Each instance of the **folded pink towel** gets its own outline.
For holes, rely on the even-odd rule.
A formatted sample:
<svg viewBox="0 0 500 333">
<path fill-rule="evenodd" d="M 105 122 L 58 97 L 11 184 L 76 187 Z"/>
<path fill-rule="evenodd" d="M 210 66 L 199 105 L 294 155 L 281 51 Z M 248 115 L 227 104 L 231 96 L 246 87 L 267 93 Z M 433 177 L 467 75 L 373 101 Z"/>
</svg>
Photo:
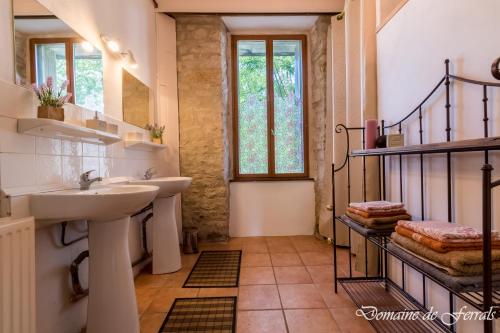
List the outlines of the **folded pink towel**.
<svg viewBox="0 0 500 333">
<path fill-rule="evenodd" d="M 442 221 L 398 221 L 398 226 L 402 226 L 413 231 L 442 242 L 451 242 L 459 240 L 466 241 L 472 239 L 479 240 L 477 239 L 482 239 L 482 232 L 472 227 L 463 226 Z M 492 230 L 492 238 L 496 239 L 500 238 L 498 232 Z"/>
<path fill-rule="evenodd" d="M 386 201 L 370 201 L 368 202 L 353 202 L 349 204 L 350 207 L 363 211 L 367 212 L 382 211 L 389 210 L 400 209 L 404 207 L 403 203 L 390 202 Z"/>
</svg>

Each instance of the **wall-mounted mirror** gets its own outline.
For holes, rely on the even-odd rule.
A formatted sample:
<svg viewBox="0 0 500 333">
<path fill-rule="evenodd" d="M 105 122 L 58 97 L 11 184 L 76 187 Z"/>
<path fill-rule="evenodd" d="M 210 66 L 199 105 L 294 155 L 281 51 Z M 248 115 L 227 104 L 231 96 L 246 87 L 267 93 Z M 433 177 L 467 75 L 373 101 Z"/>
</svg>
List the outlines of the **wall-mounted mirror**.
<svg viewBox="0 0 500 333">
<path fill-rule="evenodd" d="M 147 86 L 123 68 L 122 73 L 122 90 L 123 120 L 128 123 L 143 128 L 148 124 L 152 123 L 154 106 L 153 94 L 149 87 Z"/>
<path fill-rule="evenodd" d="M 40 84 L 46 81 L 47 77 L 51 76 L 58 87 L 63 81 L 68 80 L 67 91 L 73 95 L 70 102 L 89 109 L 102 112 L 104 108 L 103 93 L 103 64 L 101 51 L 85 40 L 66 24 L 50 12 L 42 5 L 35 0 L 13 0 L 15 41 L 15 80 L 17 84 L 27 87 L 34 83 Z"/>
</svg>

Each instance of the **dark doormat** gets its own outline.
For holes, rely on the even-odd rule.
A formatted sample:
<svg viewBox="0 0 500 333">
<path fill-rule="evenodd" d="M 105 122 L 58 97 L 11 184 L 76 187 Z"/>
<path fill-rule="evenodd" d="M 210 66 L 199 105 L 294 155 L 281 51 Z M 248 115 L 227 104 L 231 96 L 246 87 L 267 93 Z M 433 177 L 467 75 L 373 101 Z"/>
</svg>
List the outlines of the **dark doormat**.
<svg viewBox="0 0 500 333">
<path fill-rule="evenodd" d="M 185 332 L 205 332 L 232 333 L 236 333 L 236 307 L 237 297 L 210 297 L 208 298 L 179 298 L 175 300 L 160 329 L 159 333 L 168 332 L 168 333 Z"/>
<path fill-rule="evenodd" d="M 241 251 L 202 251 L 197 261 L 185 282 L 183 286 L 185 288 L 211 288 L 234 287 L 238 287 L 239 281 L 241 257 Z"/>
</svg>

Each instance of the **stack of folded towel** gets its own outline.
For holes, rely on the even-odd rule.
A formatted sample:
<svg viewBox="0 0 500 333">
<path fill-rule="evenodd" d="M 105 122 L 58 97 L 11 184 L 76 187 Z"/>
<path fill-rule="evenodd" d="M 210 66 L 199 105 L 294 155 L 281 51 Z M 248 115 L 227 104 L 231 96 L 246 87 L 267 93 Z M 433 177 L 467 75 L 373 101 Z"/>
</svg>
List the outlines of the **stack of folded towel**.
<svg viewBox="0 0 500 333">
<path fill-rule="evenodd" d="M 358 203 L 354 202 L 349 204 L 346 213 L 347 216 L 356 222 L 368 228 L 375 229 L 393 229 L 399 220 L 410 220 L 411 216 L 407 214 L 403 204 L 399 203 L 384 201 L 372 201 L 368 202 L 364 202 Z"/>
<path fill-rule="evenodd" d="M 405 250 L 454 276 L 465 276 L 480 275 L 483 271 L 482 248 L 482 233 L 476 229 L 471 227 L 461 226 L 455 224 L 439 221 L 406 221 L 402 220 L 397 223 L 396 230 L 391 236 L 393 241 L 398 245 Z M 492 232 L 492 267 L 494 272 L 500 272 L 500 235 L 496 232 Z"/>
</svg>

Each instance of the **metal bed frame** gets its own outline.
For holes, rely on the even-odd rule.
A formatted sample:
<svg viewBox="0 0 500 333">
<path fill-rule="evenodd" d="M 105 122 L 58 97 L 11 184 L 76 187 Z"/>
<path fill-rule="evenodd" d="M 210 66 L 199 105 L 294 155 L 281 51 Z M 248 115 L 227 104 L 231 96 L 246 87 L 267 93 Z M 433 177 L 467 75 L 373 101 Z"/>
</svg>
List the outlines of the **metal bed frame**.
<svg viewBox="0 0 500 333">
<path fill-rule="evenodd" d="M 379 134 L 384 135 L 387 130 L 395 129 L 402 134 L 403 124 L 418 117 L 419 131 L 419 145 L 391 148 L 356 150 L 350 149 L 350 136 L 354 132 L 361 137 L 363 147 L 365 142 L 365 127 L 348 127 L 339 123 L 334 130 L 338 134 L 345 132 L 347 148 L 345 158 L 339 167 L 332 166 L 333 241 L 334 269 L 334 291 L 338 293 L 338 284 L 342 285 L 348 294 L 358 307 L 379 305 L 385 310 L 424 313 L 429 310 L 427 295 L 427 280 L 433 281 L 449 292 L 449 311 L 454 313 L 456 297 L 464 301 L 480 311 L 488 312 L 491 308 L 495 313 L 495 318 L 500 317 L 500 290 L 493 290 L 491 260 L 492 189 L 500 185 L 500 180 L 492 181 L 492 167 L 489 162 L 490 151 L 500 150 L 500 137 L 489 137 L 488 119 L 488 87 L 500 87 L 500 83 L 479 81 L 450 74 L 448 58 L 445 62 L 445 74 L 416 108 L 396 123 L 388 125 L 382 119 L 379 128 Z M 419 155 L 420 169 L 420 218 L 425 220 L 424 155 L 433 154 L 446 154 L 447 204 L 448 221 L 453 221 L 452 200 L 452 153 L 484 152 L 484 164 L 481 169 L 483 177 L 482 184 L 482 218 L 484 271 L 483 276 L 482 291 L 466 292 L 452 288 L 387 248 L 391 232 L 365 228 L 344 215 L 336 216 L 335 174 L 347 167 L 347 201 L 351 202 L 351 159 L 362 157 L 362 199 L 366 202 L 366 158 L 375 156 L 378 160 L 379 168 L 379 197 L 383 200 L 387 199 L 386 186 L 386 159 L 397 155 L 399 162 L 399 198 L 403 202 L 403 178 L 402 165 L 403 155 Z M 484 132 L 482 138 L 472 140 L 452 141 L 451 134 L 451 118 L 450 85 L 453 80 L 482 87 L 482 119 Z M 444 85 L 445 92 L 446 142 L 423 144 L 423 105 Z M 402 331 L 417 332 L 456 332 L 456 324 L 448 325 L 438 318 L 434 320 L 406 321 L 372 320 L 370 322 L 378 332 Z M 336 233 L 337 229 L 337 221 L 348 227 L 349 269 L 349 277 L 339 277 Z M 351 242 L 351 230 L 363 236 L 365 249 L 365 277 L 354 277 L 352 271 Z M 410 267 L 422 274 L 422 301 L 417 300 L 407 292 L 405 282 L 405 265 Z M 368 241 L 377 246 L 379 263 L 377 276 L 368 276 L 368 266 L 367 249 Z M 402 286 L 398 285 L 388 276 L 388 253 L 401 261 Z M 484 332 L 489 333 L 493 331 L 494 320 L 484 320 Z"/>
</svg>

